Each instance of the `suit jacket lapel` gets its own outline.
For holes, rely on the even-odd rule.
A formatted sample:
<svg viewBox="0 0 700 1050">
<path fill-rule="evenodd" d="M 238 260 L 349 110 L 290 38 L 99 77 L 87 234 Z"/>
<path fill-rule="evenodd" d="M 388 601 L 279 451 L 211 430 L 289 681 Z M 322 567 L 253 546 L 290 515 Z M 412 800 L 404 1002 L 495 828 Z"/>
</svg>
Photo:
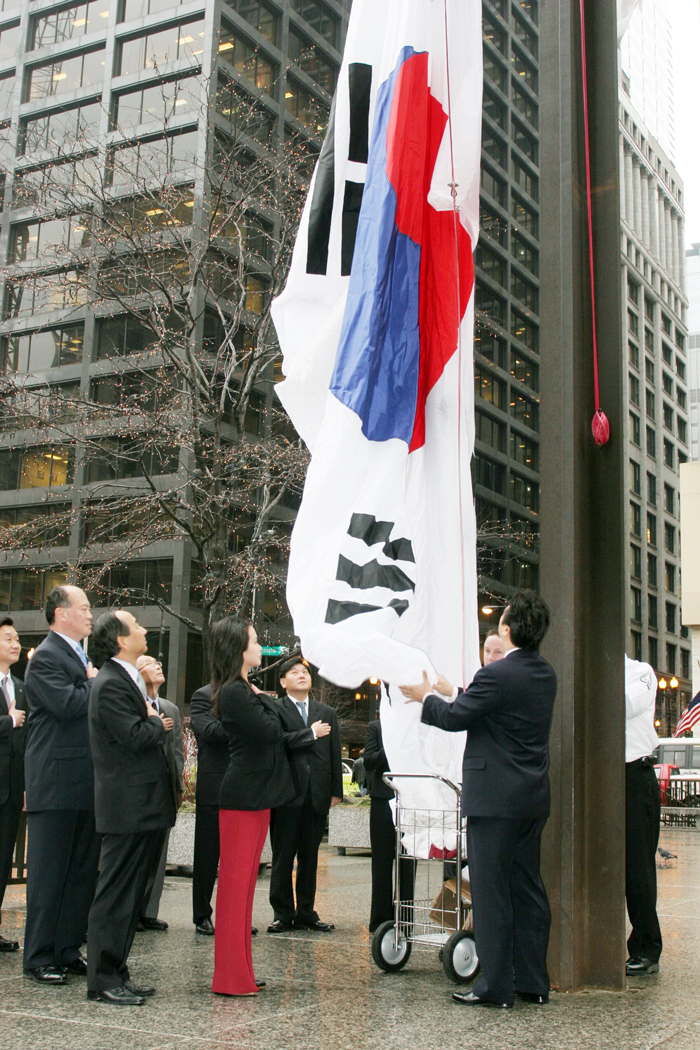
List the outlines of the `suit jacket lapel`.
<svg viewBox="0 0 700 1050">
<path fill-rule="evenodd" d="M 282 702 L 286 705 L 288 711 L 292 711 L 302 728 L 304 725 L 304 721 L 300 711 L 295 702 L 286 694 Z M 311 723 L 311 719 L 309 719 L 309 726 Z"/>
<path fill-rule="evenodd" d="M 75 660 L 87 678 L 86 668 L 78 655 L 76 650 L 54 631 L 49 632 L 49 637 L 53 636 L 54 643 L 58 645 L 64 652 L 68 652 Z"/>
<path fill-rule="evenodd" d="M 110 661 L 113 672 L 114 671 L 130 685 L 131 689 L 131 694 L 139 713 L 145 716 L 146 712 L 146 706 L 144 698 L 141 692 L 132 677 L 121 667 L 113 661 Z"/>
</svg>

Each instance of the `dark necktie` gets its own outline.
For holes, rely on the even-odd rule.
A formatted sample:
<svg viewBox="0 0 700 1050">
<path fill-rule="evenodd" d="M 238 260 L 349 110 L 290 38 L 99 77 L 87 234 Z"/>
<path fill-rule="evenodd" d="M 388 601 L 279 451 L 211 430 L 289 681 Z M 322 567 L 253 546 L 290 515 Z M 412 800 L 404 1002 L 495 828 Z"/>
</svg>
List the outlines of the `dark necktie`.
<svg viewBox="0 0 700 1050">
<path fill-rule="evenodd" d="M 307 718 L 306 707 L 305 703 L 301 702 L 295 702 L 298 708 L 305 725 L 308 725 Z"/>
<path fill-rule="evenodd" d="M 9 689 L 7 684 L 8 680 L 8 676 L 4 676 L 0 685 L 0 690 L 2 693 L 6 703 L 8 712 L 10 708 L 12 703 L 9 693 Z"/>
</svg>

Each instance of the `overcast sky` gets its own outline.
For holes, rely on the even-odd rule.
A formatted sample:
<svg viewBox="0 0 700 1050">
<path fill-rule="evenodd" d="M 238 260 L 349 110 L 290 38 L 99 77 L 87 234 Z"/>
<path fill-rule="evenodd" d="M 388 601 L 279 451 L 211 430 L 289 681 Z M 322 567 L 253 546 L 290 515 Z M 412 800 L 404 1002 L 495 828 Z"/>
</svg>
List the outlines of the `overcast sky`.
<svg viewBox="0 0 700 1050">
<path fill-rule="evenodd" d="M 700 0 L 666 0 L 673 28 L 675 91 L 676 167 L 685 184 L 686 246 L 700 242 Z"/>
</svg>

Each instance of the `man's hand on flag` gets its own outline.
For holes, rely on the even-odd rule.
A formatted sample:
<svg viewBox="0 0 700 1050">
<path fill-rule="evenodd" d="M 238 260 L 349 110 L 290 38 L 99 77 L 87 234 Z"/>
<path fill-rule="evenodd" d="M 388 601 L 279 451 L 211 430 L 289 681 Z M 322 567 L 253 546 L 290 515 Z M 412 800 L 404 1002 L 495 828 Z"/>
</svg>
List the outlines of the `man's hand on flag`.
<svg viewBox="0 0 700 1050">
<path fill-rule="evenodd" d="M 423 671 L 423 682 L 415 685 L 404 685 L 400 686 L 400 690 L 405 697 L 407 702 L 418 702 L 422 703 L 426 695 L 436 690 L 437 686 L 431 685 L 426 671 Z"/>
</svg>

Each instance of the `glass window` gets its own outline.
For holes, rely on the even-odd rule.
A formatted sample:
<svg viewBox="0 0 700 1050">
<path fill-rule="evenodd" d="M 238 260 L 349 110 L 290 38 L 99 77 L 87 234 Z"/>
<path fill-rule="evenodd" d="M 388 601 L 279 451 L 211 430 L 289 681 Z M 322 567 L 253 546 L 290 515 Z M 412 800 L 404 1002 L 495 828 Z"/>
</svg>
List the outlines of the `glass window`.
<svg viewBox="0 0 700 1050">
<path fill-rule="evenodd" d="M 687 410 L 687 396 L 686 391 L 677 385 L 676 388 L 676 397 L 678 405 L 683 411 Z"/>
<path fill-rule="evenodd" d="M 657 517 L 647 512 L 647 541 L 650 545 L 655 546 L 657 545 Z"/>
<path fill-rule="evenodd" d="M 498 337 L 494 333 L 482 326 L 478 326 L 475 331 L 474 344 L 474 349 L 494 365 L 504 369 L 506 368 L 506 358 L 507 344 L 505 340 Z"/>
<path fill-rule="evenodd" d="M 517 159 L 513 155 L 511 163 L 511 168 L 512 176 L 517 185 L 534 200 L 537 201 L 539 197 L 539 179 Z"/>
<path fill-rule="evenodd" d="M 655 506 L 657 501 L 657 480 L 655 475 L 647 471 L 647 500 L 651 505 Z"/>
<path fill-rule="evenodd" d="M 197 109 L 200 105 L 201 89 L 198 79 L 193 77 L 161 83 L 154 86 L 117 96 L 116 110 L 114 127 L 125 127 L 158 121 L 166 124 L 172 117 L 183 115 L 188 111 Z"/>
<path fill-rule="evenodd" d="M 664 526 L 665 544 L 665 548 L 668 553 L 675 553 L 675 542 L 676 530 L 674 526 L 666 522 Z"/>
<path fill-rule="evenodd" d="M 639 505 L 630 500 L 631 530 L 634 535 L 641 536 L 641 509 Z"/>
<path fill-rule="evenodd" d="M 267 7 L 263 0 L 226 0 L 229 6 L 245 19 L 264 37 L 272 44 L 276 44 L 279 19 L 279 14 Z"/>
<path fill-rule="evenodd" d="M 334 93 L 337 74 L 337 68 L 324 54 L 316 44 L 305 38 L 290 26 L 289 33 L 288 53 L 293 62 L 330 94 Z"/>
<path fill-rule="evenodd" d="M 508 76 L 507 69 L 499 59 L 492 53 L 488 50 L 484 48 L 483 59 L 483 73 L 506 95 L 507 91 Z"/>
<path fill-rule="evenodd" d="M 676 670 L 676 657 L 677 649 L 676 645 L 667 643 L 666 648 L 666 669 L 668 673 L 675 674 Z"/>
<path fill-rule="evenodd" d="M 641 430 L 639 417 L 635 413 L 631 412 L 629 413 L 630 429 L 630 435 L 632 442 L 638 446 L 641 446 Z"/>
<path fill-rule="evenodd" d="M 668 403 L 664 402 L 663 407 L 663 420 L 665 428 L 673 432 L 674 427 L 674 410 Z"/>
<path fill-rule="evenodd" d="M 514 15 L 513 20 L 513 33 L 520 43 L 524 45 L 533 57 L 537 60 L 538 52 L 538 42 L 537 35 L 526 25 L 524 20 Z"/>
<path fill-rule="evenodd" d="M 511 390 L 511 398 L 510 405 L 512 409 L 512 415 L 517 421 L 529 427 L 534 430 L 539 430 L 539 405 L 531 399 Z"/>
<path fill-rule="evenodd" d="M 687 445 L 687 425 L 686 421 L 682 419 L 678 415 L 677 420 L 677 434 L 679 439 L 682 443 Z"/>
<path fill-rule="evenodd" d="M 512 242 L 512 253 L 520 264 L 525 266 L 532 273 L 537 277 L 539 273 L 539 252 L 530 246 L 523 240 L 513 233 Z"/>
<path fill-rule="evenodd" d="M 506 384 L 495 376 L 492 372 L 481 366 L 477 365 L 474 372 L 475 386 L 475 396 L 493 404 L 498 408 L 505 409 L 506 397 Z"/>
<path fill-rule="evenodd" d="M 665 607 L 666 613 L 666 631 L 669 633 L 676 633 L 676 605 L 667 601 Z"/>
<path fill-rule="evenodd" d="M 515 72 L 519 78 L 520 82 L 526 84 L 533 92 L 537 93 L 538 89 L 538 76 L 535 68 L 530 61 L 523 56 L 517 49 L 512 48 L 512 65 Z"/>
<path fill-rule="evenodd" d="M 658 627 L 658 602 L 657 597 L 653 595 L 648 595 L 648 624 L 650 628 L 657 629 Z"/>
<path fill-rule="evenodd" d="M 675 513 L 675 491 L 673 487 L 665 483 L 664 486 L 664 508 L 667 513 L 674 515 Z"/>
<path fill-rule="evenodd" d="M 483 39 L 499 50 L 502 54 L 507 55 L 507 35 L 497 22 L 492 19 L 486 12 L 482 12 L 482 33 Z"/>
<path fill-rule="evenodd" d="M 648 643 L 649 661 L 654 669 L 658 668 L 659 663 L 658 658 L 658 639 L 651 636 L 648 639 Z"/>
<path fill-rule="evenodd" d="M 521 341 L 530 349 L 536 352 L 539 352 L 539 329 L 533 322 L 526 319 L 516 310 L 511 310 L 511 335 Z"/>
<path fill-rule="evenodd" d="M 647 418 L 655 421 L 655 396 L 654 392 L 646 388 L 645 393 L 645 405 Z"/>
<path fill-rule="evenodd" d="M 503 180 L 497 176 L 487 167 L 482 164 L 481 171 L 481 189 L 488 194 L 499 204 L 504 206 L 506 199 L 506 186 Z"/>
<path fill-rule="evenodd" d="M 647 570 L 648 584 L 655 587 L 657 586 L 658 576 L 657 566 L 658 566 L 657 556 L 648 552 L 647 557 Z"/>
<path fill-rule="evenodd" d="M 676 567 L 673 563 L 665 562 L 665 584 L 666 590 L 675 593 L 676 587 Z"/>
<path fill-rule="evenodd" d="M 185 2 L 185 0 L 124 0 L 123 15 L 121 21 L 128 21 L 134 19 L 143 17 L 150 14 L 155 14 L 169 11 L 180 3 Z"/>
<path fill-rule="evenodd" d="M 680 358 L 676 356 L 676 370 L 679 377 L 682 381 L 685 381 L 686 375 L 686 365 Z"/>
<path fill-rule="evenodd" d="M 508 225 L 507 220 L 500 215 L 496 210 L 488 205 L 480 198 L 480 229 L 482 233 L 486 233 L 491 239 L 495 240 L 502 245 L 506 245 L 506 237 Z"/>
<path fill-rule="evenodd" d="M 681 662 L 681 676 L 686 679 L 690 679 L 690 651 L 681 648 L 680 652 Z M 694 748 L 693 751 L 693 764 L 694 768 L 698 768 L 700 765 L 700 749 Z"/>
<path fill-rule="evenodd" d="M 632 609 L 632 619 L 637 622 L 641 622 L 642 618 L 642 596 L 640 588 L 635 587 L 631 587 Z"/>
<path fill-rule="evenodd" d="M 639 306 L 639 291 L 640 287 L 639 283 L 628 277 L 628 296 L 630 300 L 635 306 Z"/>
<path fill-rule="evenodd" d="M 159 138 L 120 148 L 109 153 L 107 175 L 110 185 L 118 188 L 132 186 L 135 180 L 162 183 L 166 177 L 177 176 L 192 176 L 198 149 L 198 131 L 194 130 Z"/>
<path fill-rule="evenodd" d="M 6 336 L 2 342 L 3 372 L 36 372 L 66 364 L 79 363 L 82 359 L 84 325 L 80 324 L 66 327 Z"/>
<path fill-rule="evenodd" d="M 0 60 L 11 60 L 15 58 L 18 50 L 20 38 L 20 26 L 18 22 L 17 24 L 10 26 L 5 26 L 0 33 Z"/>
<path fill-rule="evenodd" d="M 123 75 L 136 72 L 145 68 L 161 69 L 167 65 L 181 59 L 195 59 L 199 61 L 203 52 L 204 22 L 200 19 L 121 42 L 120 48 L 119 73 Z"/>
<path fill-rule="evenodd" d="M 513 217 L 515 221 L 514 229 L 521 228 L 536 238 L 539 236 L 539 219 L 537 214 L 531 207 L 527 205 L 513 192 L 511 205 Z"/>
<path fill-rule="evenodd" d="M 302 17 L 315 31 L 333 47 L 337 47 L 338 41 L 338 31 L 339 27 L 338 20 L 324 5 L 316 0 L 291 0 L 291 9 Z"/>
<path fill-rule="evenodd" d="M 77 143 L 96 136 L 102 114 L 102 103 L 92 103 L 64 111 L 31 119 L 20 125 L 19 152 L 23 154 L 30 154 L 43 151 L 50 151 L 54 153 L 70 151 Z"/>
<path fill-rule="evenodd" d="M 477 276 L 475 295 L 475 306 L 477 311 L 486 315 L 497 322 L 504 322 L 506 318 L 506 304 L 504 299 L 482 283 Z"/>
<path fill-rule="evenodd" d="M 637 579 L 641 579 L 641 548 L 635 544 L 630 544 L 630 551 L 631 575 Z"/>
<path fill-rule="evenodd" d="M 664 452 L 664 463 L 671 468 L 675 470 L 675 447 L 672 442 L 671 442 L 664 438 L 663 446 Z"/>
<path fill-rule="evenodd" d="M 70 6 L 61 10 L 39 15 L 34 18 L 31 35 L 33 49 L 47 46 L 84 35 L 106 29 L 109 16 L 109 0 L 90 0 L 90 2 Z"/>
<path fill-rule="evenodd" d="M 665 363 L 671 366 L 673 362 L 673 352 L 671 348 L 665 342 L 662 347 L 662 356 Z"/>
<path fill-rule="evenodd" d="M 40 312 L 45 312 L 83 305 L 87 298 L 83 280 L 74 270 L 52 274 L 26 277 L 7 282 L 5 289 L 4 318 L 17 317 L 29 317 Z"/>
<path fill-rule="evenodd" d="M 630 481 L 630 487 L 633 492 L 638 495 L 641 495 L 641 472 L 640 465 L 636 462 L 630 459 L 629 463 Z"/>
<path fill-rule="evenodd" d="M 104 48 L 63 59 L 56 59 L 49 63 L 32 68 L 29 75 L 28 100 L 43 98 L 53 96 L 80 88 L 101 83 L 104 76 L 105 53 Z"/>
<path fill-rule="evenodd" d="M 538 566 L 522 558 L 515 558 L 512 563 L 512 585 L 517 588 L 536 589 L 538 586 Z"/>
<path fill-rule="evenodd" d="M 539 291 L 527 280 L 513 268 L 511 270 L 511 294 L 516 298 L 529 310 L 535 313 L 539 313 Z"/>
<path fill-rule="evenodd" d="M 477 440 L 495 449 L 500 452 L 505 453 L 506 437 L 506 427 L 489 415 L 477 409 L 475 412 L 475 436 Z"/>
<path fill-rule="evenodd" d="M 511 430 L 511 456 L 515 461 L 523 464 L 534 471 L 539 470 L 539 447 L 535 442 L 514 430 Z"/>
<path fill-rule="evenodd" d="M 512 87 L 512 100 L 515 107 L 519 114 L 527 120 L 536 129 L 538 126 L 538 108 L 536 104 L 526 92 L 521 89 L 517 83 L 513 82 Z"/>
<path fill-rule="evenodd" d="M 504 466 L 476 452 L 472 459 L 472 473 L 474 484 L 491 490 L 502 495 L 504 494 L 505 472 Z"/>
<path fill-rule="evenodd" d="M 502 101 L 492 92 L 485 87 L 483 97 L 483 112 L 487 114 L 500 128 L 505 129 L 507 121 L 506 114 L 506 107 Z"/>
<path fill-rule="evenodd" d="M 647 455 L 655 459 L 656 457 L 656 435 L 655 431 L 652 427 L 648 426 L 646 428 L 646 447 Z"/>
<path fill-rule="evenodd" d="M 639 406 L 640 400 L 640 383 L 638 378 L 632 374 L 629 374 L 629 397 L 631 402 L 635 405 Z"/>
<path fill-rule="evenodd" d="M 628 328 L 631 334 L 635 336 L 639 336 L 639 320 L 637 314 L 629 308 L 627 312 L 628 318 Z"/>
<path fill-rule="evenodd" d="M 477 266 L 488 276 L 499 284 L 503 285 L 505 280 L 506 266 L 505 262 L 499 255 L 480 243 L 477 247 L 475 255 L 475 261 Z"/>
<path fill-rule="evenodd" d="M 629 360 L 631 365 L 638 369 L 639 367 L 639 348 L 630 340 L 628 342 Z"/>
<path fill-rule="evenodd" d="M 488 155 L 493 160 L 503 168 L 507 169 L 507 158 L 508 154 L 506 144 L 502 138 L 492 130 L 485 121 L 482 126 L 482 148 Z"/>
<path fill-rule="evenodd" d="M 287 111 L 316 133 L 320 133 L 324 131 L 327 125 L 329 112 L 324 104 L 296 81 L 292 77 L 288 76 L 286 81 L 285 104 Z"/>
<path fill-rule="evenodd" d="M 517 350 L 512 347 L 510 357 L 510 374 L 517 380 L 528 386 L 535 391 L 539 391 L 539 369 L 538 365 L 532 362 Z"/>
</svg>

